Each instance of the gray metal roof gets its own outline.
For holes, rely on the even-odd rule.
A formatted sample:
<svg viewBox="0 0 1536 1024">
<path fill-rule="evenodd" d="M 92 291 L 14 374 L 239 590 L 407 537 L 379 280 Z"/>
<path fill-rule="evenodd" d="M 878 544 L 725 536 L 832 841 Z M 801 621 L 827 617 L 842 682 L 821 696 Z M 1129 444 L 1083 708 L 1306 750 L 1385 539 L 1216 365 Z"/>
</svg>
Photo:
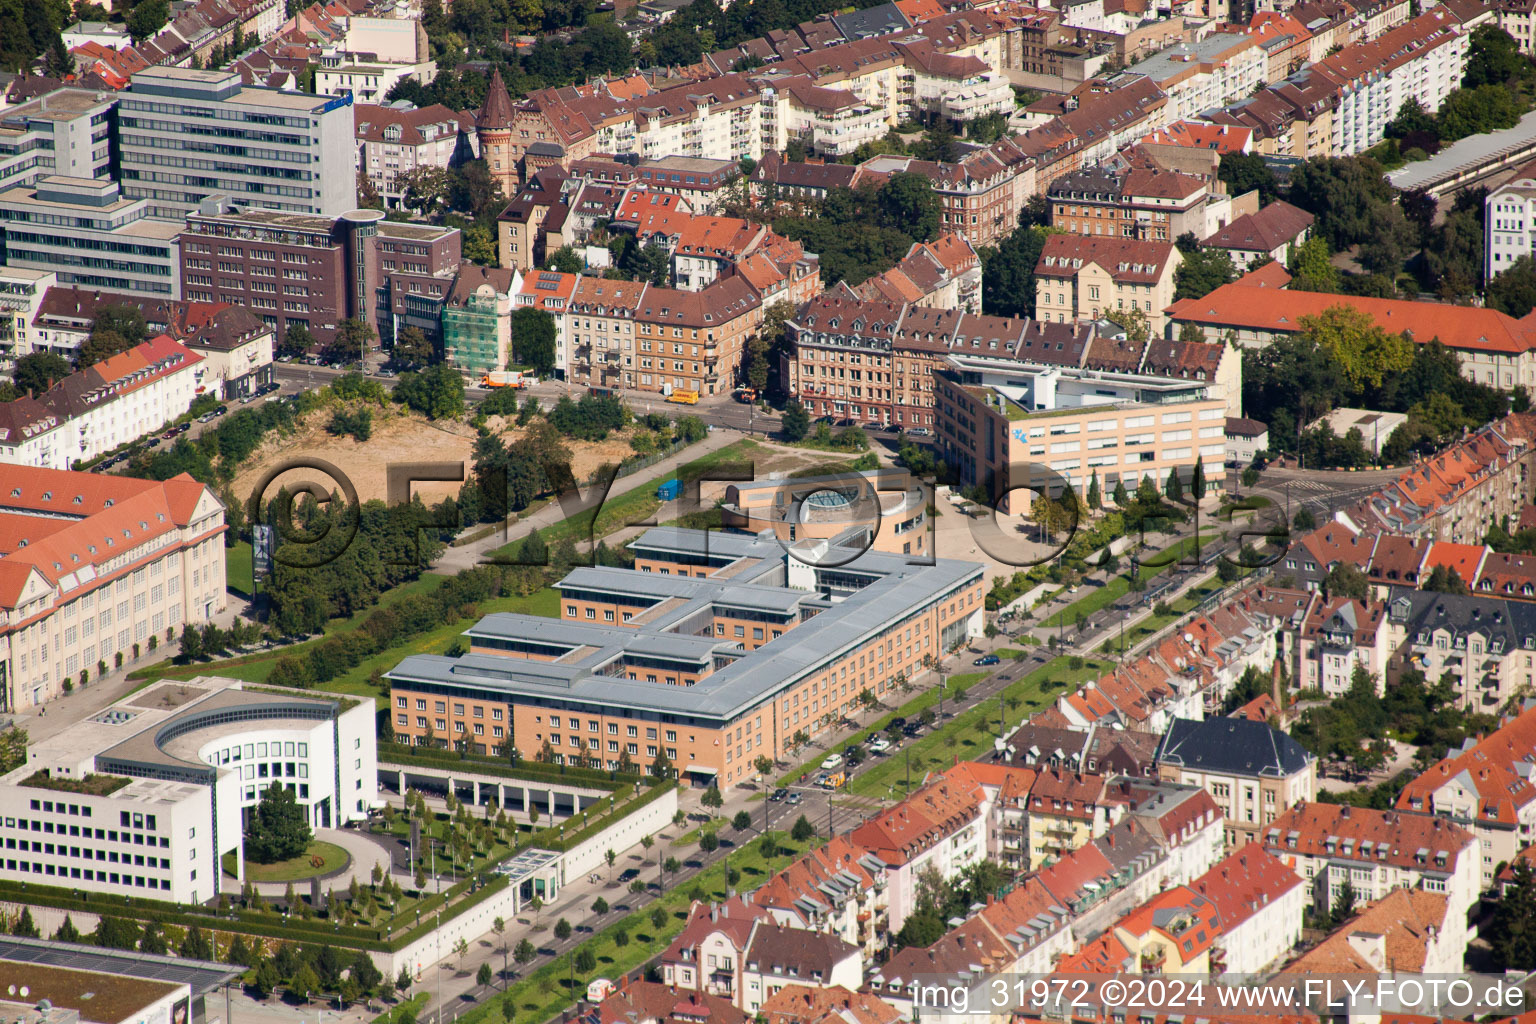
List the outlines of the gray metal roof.
<svg viewBox="0 0 1536 1024">
<path fill-rule="evenodd" d="M 753 651 L 668 631 L 664 623 L 647 623 L 635 629 L 507 615 L 489 616 L 470 631 L 471 635 L 558 637 L 566 644 L 583 634 L 597 650 L 572 664 L 473 654 L 457 657 L 413 654 L 384 675 L 397 683 L 474 688 L 581 705 L 730 720 L 757 706 L 902 619 L 983 575 L 981 564 L 939 558 L 933 565 L 909 565 L 906 556 L 867 552 L 834 571 L 867 573 L 873 582 L 832 603 L 812 591 L 739 583 L 740 578 L 713 580 L 609 568 L 577 568 L 560 585 L 615 592 L 779 609 L 821 608 L 820 612 Z M 596 672 L 622 650 L 653 650 L 671 655 L 698 650 L 701 639 L 716 653 L 739 654 L 735 660 L 690 686 L 665 685 Z M 777 570 L 787 556 L 775 539 L 666 528 L 649 530 L 631 546 L 658 552 L 732 551 L 765 559 L 764 571 Z M 669 623 L 686 616 L 689 606 L 667 615 Z"/>
<path fill-rule="evenodd" d="M 1155 761 L 1199 771 L 1250 777 L 1288 777 L 1303 769 L 1314 757 L 1291 737 L 1265 723 L 1241 718 L 1218 717 L 1201 721 L 1177 718 L 1171 722 L 1155 755 Z"/>
</svg>

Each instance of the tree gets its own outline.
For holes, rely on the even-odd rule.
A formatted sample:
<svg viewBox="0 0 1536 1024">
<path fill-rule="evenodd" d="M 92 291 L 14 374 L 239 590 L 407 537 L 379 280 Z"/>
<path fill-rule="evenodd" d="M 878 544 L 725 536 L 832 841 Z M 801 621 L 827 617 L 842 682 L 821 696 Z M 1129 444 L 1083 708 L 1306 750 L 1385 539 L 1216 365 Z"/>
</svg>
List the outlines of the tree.
<svg viewBox="0 0 1536 1024">
<path fill-rule="evenodd" d="M 566 918 L 561 918 L 554 927 L 554 934 L 558 940 L 563 941 L 569 938 L 572 933 L 572 926 Z"/>
<path fill-rule="evenodd" d="M 983 272 L 983 307 L 995 316 L 1033 316 L 1035 304 L 1035 268 L 1039 263 L 1046 240 L 1055 230 L 1043 227 L 1021 227 L 1002 239 L 996 248 L 984 248 L 980 253 Z"/>
<path fill-rule="evenodd" d="M 1229 251 L 1223 248 L 1211 247 L 1186 253 L 1175 273 L 1176 290 L 1175 299 L 1202 298 L 1217 288 L 1234 280 L 1237 274 Z"/>
<path fill-rule="evenodd" d="M 1279 196 L 1279 188 L 1276 179 L 1263 157 L 1257 154 L 1236 152 L 1229 152 L 1222 155 L 1218 167 L 1218 178 L 1226 184 L 1229 195 L 1239 196 L 1256 189 L 1259 193 L 1259 206 L 1267 205 Z"/>
<path fill-rule="evenodd" d="M 1203 468 L 1203 457 L 1197 457 L 1197 461 L 1193 469 L 1190 487 L 1191 493 L 1196 500 L 1203 500 L 1207 489 L 1207 485 Z"/>
<path fill-rule="evenodd" d="M 300 356 L 307 353 L 313 349 L 316 343 L 314 337 L 304 325 L 297 323 L 290 323 L 286 329 L 278 346 L 280 355 Z"/>
<path fill-rule="evenodd" d="M 1369 580 L 1361 570 L 1344 562 L 1340 562 L 1331 568 L 1325 578 L 1323 588 L 1330 597 L 1347 597 L 1363 602 L 1369 598 Z"/>
<path fill-rule="evenodd" d="M 723 798 L 717 785 L 711 785 L 701 797 L 701 802 L 704 807 L 708 808 L 711 812 L 719 810 L 723 805 Z"/>
<path fill-rule="evenodd" d="M 428 363 L 434 355 L 432 346 L 423 329 L 413 326 L 408 326 L 399 331 L 395 339 L 391 352 L 393 358 L 405 363 Z"/>
<path fill-rule="evenodd" d="M 1129 504 L 1129 497 L 1123 479 L 1121 479 L 1116 482 L 1115 488 L 1112 495 L 1112 499 L 1116 506 L 1123 509 Z"/>
<path fill-rule="evenodd" d="M 48 50 L 45 59 L 43 72 L 45 76 L 62 80 L 76 75 L 76 64 L 74 56 L 64 44 L 62 38 L 56 37 Z"/>
<path fill-rule="evenodd" d="M 1316 528 L 1316 518 L 1311 510 L 1303 506 L 1294 515 L 1292 519 L 1292 528 L 1299 532 L 1307 532 Z"/>
<path fill-rule="evenodd" d="M 1170 501 L 1176 504 L 1182 501 L 1184 494 L 1183 482 L 1176 467 L 1170 470 L 1169 475 L 1165 483 L 1165 493 Z"/>
<path fill-rule="evenodd" d="M 168 943 L 157 922 L 151 921 L 144 924 L 139 943 L 140 952 L 156 955 L 164 955 L 169 952 Z"/>
<path fill-rule="evenodd" d="M 39 395 L 72 372 L 69 362 L 53 352 L 40 351 L 30 353 L 17 359 L 11 374 L 16 386 L 21 392 Z"/>
<path fill-rule="evenodd" d="M 556 344 L 557 328 L 553 317 L 545 311 L 531 307 L 519 307 L 511 316 L 512 347 L 518 362 L 531 367 L 533 372 L 541 376 L 549 376 L 553 374 L 556 364 Z"/>
<path fill-rule="evenodd" d="M 1086 501 L 1089 509 L 1096 511 L 1102 509 L 1102 499 L 1096 467 L 1092 473 L 1090 483 L 1086 495 Z"/>
<path fill-rule="evenodd" d="M 40 932 L 33 919 L 29 907 L 23 906 L 21 912 L 12 925 L 11 934 L 19 937 L 30 938 L 40 938 Z"/>
<path fill-rule="evenodd" d="M 781 421 L 781 428 L 786 441 L 797 442 L 805 438 L 809 430 L 810 416 L 801 403 L 792 399 L 786 406 Z"/>
<path fill-rule="evenodd" d="M 751 816 L 749 811 L 743 809 L 734 815 L 732 821 L 732 827 L 737 831 L 743 831 L 750 827 L 752 822 Z"/>
<path fill-rule="evenodd" d="M 715 832 L 707 829 L 701 832 L 698 844 L 702 852 L 707 853 L 711 853 L 719 848 L 719 838 Z"/>
<path fill-rule="evenodd" d="M 1400 334 L 1390 334 L 1378 325 L 1370 314 L 1353 306 L 1330 306 L 1316 317 L 1302 317 L 1298 322 L 1305 336 L 1332 356 L 1344 378 L 1357 391 L 1381 386 L 1384 378 L 1406 370 L 1414 357 L 1413 345 Z"/>
<path fill-rule="evenodd" d="M 601 916 L 609 912 L 610 907 L 607 901 L 602 897 L 598 897 L 592 904 L 591 909 L 594 915 Z"/>
<path fill-rule="evenodd" d="M 1333 928 L 1343 924 L 1353 916 L 1356 899 L 1356 894 L 1351 882 L 1347 878 L 1337 892 L 1330 913 L 1330 924 Z"/>
<path fill-rule="evenodd" d="M 1441 139 L 1448 142 L 1475 135 L 1512 127 L 1517 124 L 1524 111 L 1524 105 L 1515 92 L 1502 85 L 1482 85 L 1471 89 L 1465 88 L 1452 92 L 1441 106 L 1437 119 Z"/>
<path fill-rule="evenodd" d="M 938 233 L 941 223 L 941 205 L 927 176 L 911 172 L 899 172 L 894 174 L 879 188 L 876 201 L 880 217 L 884 225 L 904 232 L 919 242 L 931 241 Z"/>
<path fill-rule="evenodd" d="M 399 177 L 399 184 L 403 186 L 402 204 L 409 209 L 416 211 L 424 216 L 430 216 L 443 210 L 447 204 L 452 183 L 451 177 L 446 169 L 429 165 L 422 165 L 414 168 Z"/>
<path fill-rule="evenodd" d="M 169 7 L 166 0 L 140 0 L 133 8 L 126 21 L 126 27 L 134 43 L 138 44 L 155 35 L 169 21 Z"/>
<path fill-rule="evenodd" d="M 1512 867 L 1513 880 L 1505 886 L 1494 907 L 1492 925 L 1488 931 L 1494 964 L 1504 971 L 1529 971 L 1536 967 L 1536 877 L 1529 862 L 1521 858 Z"/>
<path fill-rule="evenodd" d="M 525 937 L 518 942 L 513 954 L 514 960 L 522 966 L 532 962 L 537 956 L 535 948 L 529 939 Z"/>
<path fill-rule="evenodd" d="M 199 925 L 193 924 L 188 928 L 178 949 L 178 953 L 182 958 L 209 961 L 214 960 L 215 953 L 213 943 Z"/>
<path fill-rule="evenodd" d="M 1449 565 L 1436 565 L 1420 588 L 1427 592 L 1434 592 L 1455 595 L 1466 595 L 1470 593 L 1468 586 L 1456 568 Z"/>
<path fill-rule="evenodd" d="M 478 969 L 476 977 L 476 983 L 481 987 L 487 987 L 491 985 L 493 978 L 493 971 L 488 962 L 482 962 Z"/>
<path fill-rule="evenodd" d="M 246 857 L 256 864 L 268 864 L 291 859 L 302 855 L 312 840 L 312 832 L 304 810 L 297 802 L 295 791 L 275 782 L 266 791 L 253 813 L 246 830 L 244 850 Z"/>
<path fill-rule="evenodd" d="M 137 926 L 126 920 L 109 916 L 104 916 L 99 919 L 94 940 L 96 945 L 106 948 L 129 950 L 136 950 L 141 932 Z"/>
<path fill-rule="evenodd" d="M 1400 272 L 1407 257 L 1418 246 L 1416 232 L 1405 216 L 1401 207 L 1393 202 L 1377 205 L 1372 214 L 1369 229 L 1369 237 L 1360 247 L 1358 261 L 1367 271 L 1392 279 Z"/>
<path fill-rule="evenodd" d="M 595 956 L 591 949 L 583 946 L 575 955 L 574 966 L 577 973 L 584 976 L 596 969 L 597 964 Z"/>
<path fill-rule="evenodd" d="M 1336 293 L 1340 290 L 1340 273 L 1331 261 L 1331 252 L 1327 241 L 1321 235 L 1314 235 L 1298 246 L 1292 246 L 1288 258 L 1289 263 L 1288 270 L 1292 275 L 1291 290 Z"/>
<path fill-rule="evenodd" d="M 404 373 L 399 377 L 393 393 L 395 400 L 426 415 L 430 419 L 454 419 L 464 414 L 464 382 L 460 373 L 446 364 L 436 364 L 423 370 Z"/>
<path fill-rule="evenodd" d="M 802 843 L 808 841 L 816 835 L 816 830 L 807 817 L 802 814 L 797 819 L 791 829 L 791 837 L 794 841 Z"/>
<path fill-rule="evenodd" d="M 1522 255 L 1510 266 L 1498 274 L 1487 284 L 1487 306 L 1517 319 L 1522 318 L 1536 308 L 1536 262 L 1528 255 Z M 24 386 L 18 372 L 17 381 L 19 386 Z"/>
<path fill-rule="evenodd" d="M 1481 86 L 1503 86 L 1515 80 L 1529 76 L 1532 66 L 1520 52 L 1518 44 L 1509 33 L 1493 23 L 1479 25 L 1471 34 L 1468 45 L 1468 55 L 1461 87 L 1475 89 Z"/>
<path fill-rule="evenodd" d="M 77 943 L 82 941 L 81 934 L 67 913 L 58 930 L 52 936 L 54 942 Z M 204 958 L 212 960 L 212 956 Z"/>
</svg>

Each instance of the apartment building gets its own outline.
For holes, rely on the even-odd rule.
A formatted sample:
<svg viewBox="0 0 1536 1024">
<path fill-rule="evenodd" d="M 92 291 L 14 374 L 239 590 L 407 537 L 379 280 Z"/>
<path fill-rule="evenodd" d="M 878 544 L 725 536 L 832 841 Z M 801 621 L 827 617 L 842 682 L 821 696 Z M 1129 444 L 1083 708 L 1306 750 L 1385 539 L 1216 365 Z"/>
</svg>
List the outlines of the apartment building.
<svg viewBox="0 0 1536 1024">
<path fill-rule="evenodd" d="M 335 219 L 356 208 L 356 156 L 350 96 L 328 97 L 245 86 L 239 72 L 153 66 L 134 75 L 127 89 L 118 94 L 118 129 L 123 195 L 130 200 L 145 200 L 155 216 L 178 220 L 196 211 L 212 195 L 225 195 L 234 206 Z"/>
<path fill-rule="evenodd" d="M 1536 255 L 1536 161 L 1520 167 L 1511 179 L 1491 191 L 1484 201 L 1486 222 L 1484 271 L 1486 278 L 1491 279 L 1509 268 L 1521 257 Z"/>
<path fill-rule="evenodd" d="M 1274 980 L 1281 983 L 1294 978 L 1302 986 L 1314 976 L 1349 976 L 1357 985 L 1372 984 L 1371 979 L 1383 975 L 1399 986 L 1419 975 L 1456 975 L 1464 972 L 1466 949 L 1459 928 L 1448 927 L 1449 901 L 1443 893 L 1396 888 L 1381 899 L 1370 903 L 1335 931 L 1284 968 Z M 1345 1000 L 1335 995 L 1335 1008 L 1341 1008 Z"/>
<path fill-rule="evenodd" d="M 1448 900 L 1442 933 L 1457 948 L 1464 948 L 1474 933 L 1468 917 L 1479 900 L 1481 875 L 1478 839 L 1471 832 L 1439 816 L 1318 803 L 1307 801 L 1287 809 L 1264 828 L 1259 839 L 1263 848 L 1304 878 L 1316 909 L 1332 908 L 1341 889 L 1348 883 L 1358 901 L 1379 901 L 1398 888 L 1441 894 Z"/>
<path fill-rule="evenodd" d="M 472 376 L 506 368 L 512 344 L 511 317 L 514 308 L 513 296 L 521 291 L 522 275 L 514 270 L 482 267 L 463 262 L 447 299 L 442 315 L 442 332 L 445 361 Z"/>
<path fill-rule="evenodd" d="M 336 828 L 365 819 L 378 791 L 372 711 L 367 704 L 323 694 L 299 696 L 244 690 L 236 680 L 200 677 L 185 682 L 165 683 L 117 703 L 73 726 L 68 733 L 29 747 L 26 763 L 0 779 L 0 812 L 18 822 L 0 849 L 0 877 L 8 882 L 192 904 L 213 899 L 222 875 L 221 858 L 233 853 L 236 878 L 244 877 L 243 838 L 246 820 L 271 785 L 292 790 L 311 827 Z M 40 841 L 16 837 L 41 832 Z"/>
<path fill-rule="evenodd" d="M 1206 207 L 1213 194 L 1209 182 L 1196 176 L 1154 167 L 1100 167 L 1067 174 L 1053 182 L 1047 196 L 1051 214 L 1051 226 L 1075 234 L 1169 242 L 1188 232 L 1202 238 L 1206 233 Z"/>
<path fill-rule="evenodd" d="M 974 247 L 993 245 L 1017 228 L 1020 213 L 1034 191 L 1035 179 L 1033 162 L 1013 139 L 1005 137 L 985 148 L 966 153 L 953 163 L 924 161 L 904 156 L 878 155 L 860 166 L 865 175 L 880 176 L 903 172 L 920 174 L 929 180 L 940 205 L 941 231 L 957 235 Z"/>
<path fill-rule="evenodd" d="M 116 655 L 135 660 L 148 650 L 149 638 L 188 623 L 199 626 L 225 607 L 224 510 L 209 488 L 184 475 L 162 483 L 33 467 L 7 466 L 0 504 L 8 538 L 0 555 L 0 661 L 6 683 L 0 697 L 11 712 L 38 707 L 60 695 L 66 677 L 80 683 L 82 670 L 99 677 L 99 663 L 116 666 Z"/>
<path fill-rule="evenodd" d="M 171 299 L 180 293 L 180 267 L 176 255 L 177 223 L 152 219 L 150 203 L 124 195 L 116 181 L 43 175 L 31 186 L 17 186 L 0 193 L 0 221 L 6 267 L 53 273 L 61 284 L 138 293 Z"/>
<path fill-rule="evenodd" d="M 1162 487 L 1172 472 L 1188 478 L 1198 461 L 1213 466 L 1222 458 L 1226 405 L 1207 381 L 1160 378 L 1142 374 L 1109 374 L 1059 367 L 1035 369 L 987 356 L 948 355 L 946 368 L 935 375 L 935 427 L 938 449 L 964 486 L 982 486 L 999 495 L 1019 487 L 1044 487 L 1065 480 L 1081 495 L 1095 476 L 1107 491 L 1122 483 L 1132 491 L 1144 477 Z"/>
<path fill-rule="evenodd" d="M 1484 737 L 1468 737 L 1461 746 L 1407 784 L 1395 804 L 1398 810 L 1411 813 L 1437 815 L 1473 832 L 1478 840 L 1481 889 L 1492 890 L 1499 865 L 1513 864 L 1536 837 L 1536 788 L 1531 777 L 1532 757 L 1536 754 L 1536 709 L 1527 700 L 1519 712 L 1502 719 L 1498 728 Z"/>
<path fill-rule="evenodd" d="M 669 530 L 648 532 L 631 543 L 636 569 L 580 568 L 561 581 L 561 621 L 518 615 L 489 615 L 468 631 L 469 653 L 458 657 L 411 655 L 389 672 L 396 733 L 415 745 L 446 744 L 490 751 L 513 746 L 543 760 L 615 768 L 622 754 L 646 770 L 663 757 L 683 779 L 729 787 L 754 777 L 756 756 L 785 757 L 796 735 L 815 736 L 858 705 L 860 692 L 887 693 L 902 673 L 911 677 L 931 658 L 981 632 L 982 566 L 944 559 L 914 568 L 906 556 L 867 552 L 848 562 L 840 548 L 815 540 L 787 550 L 775 539 L 714 532 Z"/>
<path fill-rule="evenodd" d="M 941 878 L 950 878 L 987 857 L 986 829 L 981 788 L 971 779 L 947 774 L 931 782 L 893 808 L 865 820 L 849 834 L 849 839 L 885 864 L 888 894 L 888 927 L 897 933 L 917 906 L 919 879 L 928 871 L 936 871 Z"/>
<path fill-rule="evenodd" d="M 1313 215 L 1281 200 L 1277 200 L 1254 212 L 1242 214 L 1204 239 L 1201 246 L 1226 249 L 1238 271 L 1246 271 L 1257 263 L 1267 260 L 1284 264 L 1290 252 L 1310 238 L 1315 219 Z"/>
<path fill-rule="evenodd" d="M 1115 805 L 1106 798 L 1106 776 L 1052 769 L 1038 771 L 1027 798 L 1027 868 L 1035 869 L 1085 845 L 1089 840 L 1105 833 L 1115 814 Z"/>
<path fill-rule="evenodd" d="M 1214 718 L 1201 721 L 1182 719 L 1174 721 L 1164 735 L 1155 756 L 1161 779 L 1203 787 L 1213 796 L 1225 817 L 1227 848 L 1236 848 L 1253 841 L 1294 804 L 1316 798 L 1316 758 L 1285 734 L 1267 724 L 1239 718 Z"/>
<path fill-rule="evenodd" d="M 1387 673 L 1393 681 L 1410 668 L 1419 670 L 1431 687 L 1446 678 L 1452 680 L 1456 703 L 1467 710 L 1492 714 L 1529 691 L 1536 680 L 1536 606 L 1530 602 L 1478 595 L 1459 596 L 1397 588 L 1386 605 L 1385 626 L 1389 634 Z"/>
<path fill-rule="evenodd" d="M 751 895 L 752 903 L 767 910 L 774 921 L 797 928 L 830 933 L 861 949 L 864 956 L 872 961 L 887 945 L 891 935 L 888 925 L 888 887 L 885 862 L 854 843 L 847 835 L 836 836 L 823 846 L 812 850 L 757 888 Z"/>
<path fill-rule="evenodd" d="M 465 156 L 472 127 L 463 116 L 439 104 L 409 109 L 358 102 L 352 107 L 359 169 L 386 206 L 399 207 L 403 201 L 406 181 L 411 172 L 423 168 L 447 169 Z"/>
<path fill-rule="evenodd" d="M 974 246 L 959 234 L 945 233 L 929 243 L 915 243 L 900 261 L 888 271 L 870 278 L 852 290 L 859 298 L 869 302 L 910 303 L 917 306 L 982 314 L 981 260 Z"/>
<path fill-rule="evenodd" d="M 44 297 L 57 283 L 57 275 L 51 272 L 14 267 L 0 268 L 0 374 L 11 375 L 15 360 L 32 352 L 39 341 L 32 325 L 43 303 Z"/>
<path fill-rule="evenodd" d="M 1416 99 L 1426 110 L 1437 110 L 1452 91 L 1459 88 L 1466 66 L 1468 37 L 1455 15 L 1442 5 L 1367 42 L 1351 46 L 1319 62 L 1317 72 L 1337 84 L 1337 105 L 1332 122 L 1332 156 L 1352 156 L 1364 151 L 1382 140 L 1386 126 L 1407 99 Z"/>
<path fill-rule="evenodd" d="M 1167 98 L 1166 118 L 1170 121 L 1183 120 L 1249 95 L 1266 82 L 1268 59 L 1264 48 L 1250 35 L 1218 32 L 1194 42 L 1177 44 L 1130 66 L 1125 73 L 1147 77 Z"/>
<path fill-rule="evenodd" d="M 566 333 L 569 344 L 567 380 L 592 386 L 613 387 L 622 386 L 626 353 L 630 361 L 630 373 L 633 380 L 636 345 L 639 329 L 636 319 L 642 296 L 648 287 L 645 282 L 629 282 L 582 276 L 577 281 L 566 314 Z"/>
<path fill-rule="evenodd" d="M 863 974 L 860 950 L 834 935 L 778 923 L 763 906 L 737 896 L 720 904 L 693 902 L 684 930 L 659 957 L 661 981 L 683 992 L 697 992 L 728 1000 L 746 1012 L 757 1013 L 765 1002 L 789 985 L 839 986 L 852 991 L 862 986 Z"/>
<path fill-rule="evenodd" d="M 1361 602 L 1345 596 L 1316 601 L 1310 607 L 1299 631 L 1297 650 L 1299 665 L 1295 678 L 1300 689 L 1320 691 L 1329 697 L 1339 697 L 1352 690 L 1354 671 L 1360 668 L 1372 677 L 1377 695 L 1384 692 L 1389 655 L 1392 650 L 1385 605 L 1377 601 Z"/>
<path fill-rule="evenodd" d="M 8 417 L 20 428 L 0 444 L 0 459 L 43 468 L 65 470 L 120 447 L 166 425 L 187 410 L 199 392 L 217 383 L 208 376 L 205 359 L 164 334 L 68 376 L 35 398 L 18 399 L 26 403 Z M 38 408 L 47 410 L 47 417 L 38 414 Z"/>
<path fill-rule="evenodd" d="M 1283 959 L 1299 944 L 1309 894 L 1301 877 L 1262 848 L 1251 843 L 1233 851 L 1188 885 L 1191 890 L 1213 903 L 1221 931 L 1209 956 L 1213 975 L 1257 975 Z"/>
<path fill-rule="evenodd" d="M 523 277 L 522 287 L 514 297 L 515 308 L 529 307 L 550 314 L 556 328 L 555 374 L 559 378 L 568 380 L 570 349 L 568 334 L 571 323 L 564 314 L 570 303 L 580 276 L 551 271 L 537 271 Z"/>
<path fill-rule="evenodd" d="M 1183 258 L 1171 242 L 1075 234 L 1050 235 L 1036 267 L 1036 317 L 1061 323 L 1077 320 L 1096 321 L 1109 311 L 1137 311 L 1145 314 L 1153 337 L 1163 333 L 1164 311 L 1172 302 L 1175 290 L 1175 273 Z"/>
</svg>

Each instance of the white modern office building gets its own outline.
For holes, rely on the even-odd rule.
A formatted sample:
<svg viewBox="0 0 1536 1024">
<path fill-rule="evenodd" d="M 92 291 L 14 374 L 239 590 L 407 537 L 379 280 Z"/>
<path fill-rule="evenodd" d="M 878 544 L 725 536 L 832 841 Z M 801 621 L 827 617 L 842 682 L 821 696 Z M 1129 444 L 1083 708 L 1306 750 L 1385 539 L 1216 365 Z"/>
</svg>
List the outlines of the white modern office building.
<svg viewBox="0 0 1536 1024">
<path fill-rule="evenodd" d="M 0 879 L 188 903 L 206 902 L 218 896 L 222 856 L 233 852 L 237 877 L 244 879 L 243 835 L 246 817 L 273 784 L 292 790 L 314 828 L 337 827 L 366 817 L 378 794 L 373 702 L 322 693 L 302 695 L 249 687 L 236 680 L 200 676 L 187 682 L 166 681 L 127 697 L 53 739 L 29 748 L 27 764 L 0 778 Z"/>
<path fill-rule="evenodd" d="M 152 66 L 136 74 L 118 99 L 119 149 L 124 196 L 148 201 L 155 217 L 182 220 L 210 195 L 225 194 L 237 206 L 335 218 L 356 209 L 356 159 L 351 95 L 330 97 L 245 86 L 238 72 Z"/>
</svg>

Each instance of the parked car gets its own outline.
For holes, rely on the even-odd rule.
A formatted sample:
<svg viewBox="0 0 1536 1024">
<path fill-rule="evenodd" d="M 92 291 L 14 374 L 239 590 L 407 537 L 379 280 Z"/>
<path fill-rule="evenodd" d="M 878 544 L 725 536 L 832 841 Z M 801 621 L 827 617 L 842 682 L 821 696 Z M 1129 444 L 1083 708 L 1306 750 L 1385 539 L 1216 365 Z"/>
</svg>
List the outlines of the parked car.
<svg viewBox="0 0 1536 1024">
<path fill-rule="evenodd" d="M 872 754 L 882 754 L 891 749 L 891 743 L 883 737 L 878 737 L 870 741 L 869 745 L 869 749 Z"/>
<path fill-rule="evenodd" d="M 908 720 L 904 716 L 899 716 L 891 720 L 890 726 L 893 726 L 897 728 L 903 728 L 908 725 Z"/>
<path fill-rule="evenodd" d="M 198 417 L 198 423 L 208 423 L 217 416 L 217 412 L 209 412 Z"/>
<path fill-rule="evenodd" d="M 785 799 L 789 791 L 785 788 L 781 787 L 774 790 L 769 798 L 770 802 L 779 802 Z"/>
<path fill-rule="evenodd" d="M 834 753 L 828 756 L 821 764 L 821 768 L 829 771 L 834 770 L 842 766 L 843 762 L 843 755 Z"/>
<path fill-rule="evenodd" d="M 985 655 L 974 660 L 973 664 L 976 666 L 990 666 L 1000 664 L 1001 658 L 997 655 Z"/>
<path fill-rule="evenodd" d="M 278 391 L 282 385 L 276 382 L 268 382 L 258 389 L 258 394 L 269 394 Z"/>
<path fill-rule="evenodd" d="M 903 727 L 902 733 L 909 738 L 916 737 L 922 728 L 920 723 L 911 723 Z"/>
</svg>

